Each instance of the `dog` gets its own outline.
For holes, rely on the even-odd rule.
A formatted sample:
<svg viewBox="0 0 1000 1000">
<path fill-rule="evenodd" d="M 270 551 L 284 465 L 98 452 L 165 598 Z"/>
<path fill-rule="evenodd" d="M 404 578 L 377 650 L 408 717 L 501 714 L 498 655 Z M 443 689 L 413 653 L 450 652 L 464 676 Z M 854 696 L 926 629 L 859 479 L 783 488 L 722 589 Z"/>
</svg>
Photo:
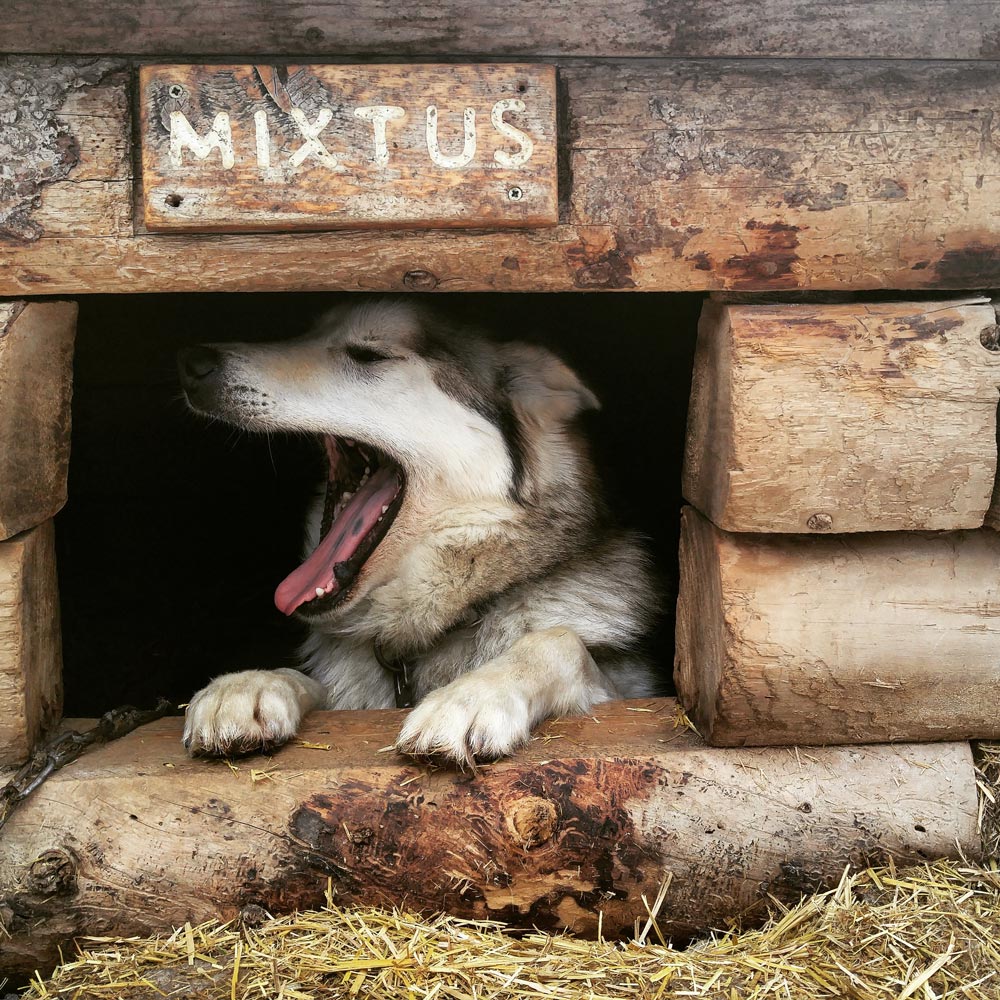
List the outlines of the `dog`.
<svg viewBox="0 0 1000 1000">
<path fill-rule="evenodd" d="M 270 344 L 210 344 L 186 348 L 177 356 L 181 382 L 191 410 L 252 431 L 295 431 L 314 436 L 326 455 L 327 475 L 306 527 L 306 558 L 276 589 L 278 611 L 310 626 L 298 669 L 250 670 L 220 676 L 195 695 L 187 709 L 183 740 L 192 754 L 224 755 L 266 749 L 288 741 L 310 709 L 378 709 L 413 705 L 394 744 L 400 752 L 469 766 L 510 754 L 548 717 L 587 712 L 598 702 L 656 694 L 655 674 L 642 651 L 659 603 L 657 585 L 640 539 L 616 526 L 606 508 L 577 418 L 599 402 L 570 368 L 542 347 L 492 341 L 404 300 L 380 300 L 331 310 L 306 337 Z"/>
</svg>

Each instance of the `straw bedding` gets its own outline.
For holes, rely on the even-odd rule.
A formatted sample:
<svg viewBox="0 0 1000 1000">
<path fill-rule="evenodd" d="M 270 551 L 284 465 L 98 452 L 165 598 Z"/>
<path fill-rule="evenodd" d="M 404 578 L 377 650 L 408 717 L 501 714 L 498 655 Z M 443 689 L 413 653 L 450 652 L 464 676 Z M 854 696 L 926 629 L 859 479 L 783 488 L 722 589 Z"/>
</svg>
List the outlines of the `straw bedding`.
<svg viewBox="0 0 1000 1000">
<path fill-rule="evenodd" d="M 112 997 L 124 1000 L 169 996 L 215 1000 L 376 997 L 388 1000 L 494 1000 L 706 997 L 721 1000 L 850 998 L 854 1000 L 1000 1000 L 1000 764 L 1000 746 L 979 748 L 980 826 L 991 861 L 981 866 L 940 861 L 901 870 L 888 867 L 844 874 L 837 888 L 805 898 L 790 910 L 775 904 L 769 923 L 759 930 L 723 932 L 678 951 L 661 939 L 654 919 L 659 905 L 669 906 L 669 882 L 628 943 L 509 931 L 499 924 L 334 906 L 277 919 L 245 913 L 241 922 L 182 927 L 168 937 L 122 941 L 84 939 L 79 955 L 30 988 L 26 997 Z"/>
</svg>

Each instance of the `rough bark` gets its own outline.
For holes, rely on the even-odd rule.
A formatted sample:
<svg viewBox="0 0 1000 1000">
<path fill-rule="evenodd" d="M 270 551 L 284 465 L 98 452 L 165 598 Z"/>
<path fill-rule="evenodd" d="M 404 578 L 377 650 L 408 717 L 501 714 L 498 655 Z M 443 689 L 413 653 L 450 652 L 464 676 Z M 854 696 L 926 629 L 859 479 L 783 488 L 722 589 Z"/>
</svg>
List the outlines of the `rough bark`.
<svg viewBox="0 0 1000 1000">
<path fill-rule="evenodd" d="M 0 255 L 0 294 L 51 294 L 56 292 L 194 290 L 698 290 L 981 288 L 1000 286 L 997 203 L 1000 198 L 1000 146 L 993 137 L 993 109 L 1000 98 L 1000 77 L 995 63 L 743 60 L 572 63 L 560 68 L 560 226 L 538 231 L 247 234 L 190 236 L 132 234 L 127 81 L 109 62 L 90 82 L 55 90 L 47 114 L 78 153 L 76 166 L 36 190 L 18 225 L 30 237 L 8 236 L 10 253 Z M 0 73 L 0 93 L 12 77 L 37 90 L 54 72 L 51 61 L 11 60 Z M 34 142 L 36 124 L 19 118 L 10 128 Z"/>
<path fill-rule="evenodd" d="M 49 521 L 0 544 L 0 766 L 16 764 L 26 759 L 41 736 L 60 720 L 62 704 L 62 658 L 53 523 Z"/>
<path fill-rule="evenodd" d="M 679 696 L 707 741 L 718 746 L 870 743 L 1000 737 L 1000 536 L 993 532 L 894 533 L 816 537 L 724 533 L 690 507 L 683 510 L 675 672 Z"/>
<path fill-rule="evenodd" d="M 435 0 L 405 7 L 394 0 L 372 0 L 362 5 L 335 0 L 309 0 L 294 3 L 254 0 L 217 0 L 213 3 L 181 2 L 167 7 L 157 0 L 106 0 L 101 5 L 74 0 L 57 4 L 10 0 L 5 5 L 4 47 L 7 51 L 165 55 L 244 53 L 326 57 L 348 55 L 429 57 L 471 54 L 495 59 L 515 55 L 726 57 L 888 58 L 989 59 L 1000 55 L 1000 15 L 993 4 L 963 0 L 815 0 L 807 5 L 795 0 L 772 0 L 747 6 L 723 0 L 620 0 L 612 5 L 586 0 L 511 0 L 503 5 L 465 0 Z"/>
<path fill-rule="evenodd" d="M 680 938 L 742 916 L 751 924 L 762 912 L 766 894 L 786 901 L 839 878 L 845 865 L 980 852 L 976 824 L 977 801 L 971 753 L 968 744 L 822 749 L 797 756 L 786 750 L 715 750 L 673 725 L 677 705 L 666 700 L 601 706 L 596 718 L 553 722 L 519 755 L 484 769 L 480 776 L 424 768 L 381 750 L 397 733 L 401 713 L 317 713 L 304 725 L 302 745 L 236 764 L 188 760 L 180 749 L 180 719 L 161 720 L 85 756 L 56 774 L 14 815 L 3 833 L 0 855 L 0 907 L 7 933 L 0 936 L 0 967 L 16 974 L 50 966 L 73 935 L 143 934 L 215 916 L 229 918 L 252 902 L 274 913 L 322 904 L 329 885 L 338 903 L 386 904 L 508 920 L 519 926 L 594 932 L 600 910 L 606 936 L 627 932 L 667 876 L 672 878 L 659 926 Z"/>
<path fill-rule="evenodd" d="M 997 467 L 996 422 L 1000 380 L 1000 353 L 983 345 L 995 346 L 996 316 L 986 298 L 944 302 L 752 305 L 705 304 L 700 324 L 689 412 L 683 483 L 684 497 L 723 529 L 756 532 L 846 532 L 980 528 L 991 502 Z"/>
<path fill-rule="evenodd" d="M 70 445 L 73 354 L 77 305 L 69 302 L 0 303 L 0 541 L 50 519 L 66 502 Z"/>
</svg>

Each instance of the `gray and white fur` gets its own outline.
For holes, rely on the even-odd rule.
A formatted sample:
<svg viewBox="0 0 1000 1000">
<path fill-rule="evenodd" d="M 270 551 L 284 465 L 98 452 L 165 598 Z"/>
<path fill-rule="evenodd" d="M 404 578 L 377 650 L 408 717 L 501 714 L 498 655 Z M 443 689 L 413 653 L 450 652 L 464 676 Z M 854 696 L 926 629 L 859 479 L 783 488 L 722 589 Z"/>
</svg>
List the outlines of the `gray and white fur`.
<svg viewBox="0 0 1000 1000">
<path fill-rule="evenodd" d="M 339 602 L 317 601 L 296 611 L 310 626 L 300 670 L 246 671 L 218 677 L 191 699 L 183 739 L 192 752 L 219 754 L 282 743 L 294 735 L 304 713 L 314 708 L 369 709 L 394 707 L 397 687 L 385 662 L 406 663 L 416 702 L 394 744 L 401 752 L 465 763 L 512 753 L 545 717 L 588 712 L 596 702 L 654 694 L 654 675 L 641 650 L 657 611 L 658 595 L 641 541 L 616 527 L 608 516 L 577 418 L 598 401 L 565 364 L 543 348 L 515 343 L 497 344 L 404 302 L 382 300 L 332 311 L 305 337 L 280 343 L 211 345 L 181 354 L 181 375 L 191 408 L 251 430 L 296 430 L 367 443 L 391 459 L 405 475 L 405 492 L 394 521 Z M 307 554 L 320 544 L 321 500 L 307 521 Z"/>
</svg>

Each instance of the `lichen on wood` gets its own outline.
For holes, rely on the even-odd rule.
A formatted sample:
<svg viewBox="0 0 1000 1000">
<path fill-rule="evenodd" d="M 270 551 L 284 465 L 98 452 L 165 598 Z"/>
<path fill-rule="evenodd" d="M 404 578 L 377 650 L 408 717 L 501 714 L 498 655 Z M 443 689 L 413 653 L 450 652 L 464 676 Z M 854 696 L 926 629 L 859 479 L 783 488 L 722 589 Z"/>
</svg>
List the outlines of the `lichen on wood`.
<svg viewBox="0 0 1000 1000">
<path fill-rule="evenodd" d="M 122 65 L 119 61 L 104 59 L 71 62 L 54 59 L 0 56 L 0 240 L 28 243 L 39 240 L 44 230 L 33 218 L 34 211 L 41 205 L 41 193 L 49 184 L 68 179 L 80 160 L 80 137 L 67 121 L 60 119 L 59 113 L 73 91 L 96 84 Z"/>
</svg>

